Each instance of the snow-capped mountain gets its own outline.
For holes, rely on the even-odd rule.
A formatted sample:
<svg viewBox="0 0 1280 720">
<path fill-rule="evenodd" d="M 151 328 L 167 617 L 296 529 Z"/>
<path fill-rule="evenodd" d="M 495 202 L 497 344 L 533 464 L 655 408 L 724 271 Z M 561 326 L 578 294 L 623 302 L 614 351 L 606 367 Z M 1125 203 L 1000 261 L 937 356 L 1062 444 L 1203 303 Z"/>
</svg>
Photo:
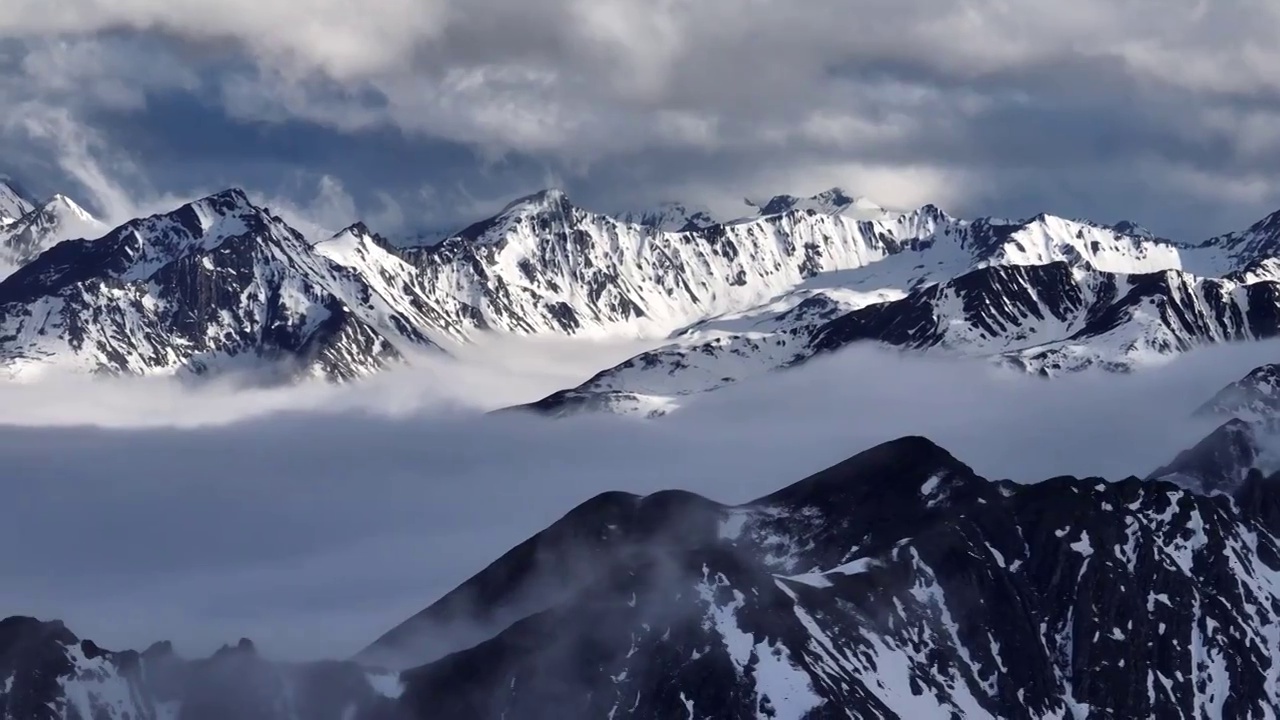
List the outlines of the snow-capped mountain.
<svg viewBox="0 0 1280 720">
<path fill-rule="evenodd" d="M 496 216 L 476 224 L 441 243 L 421 248 L 401 248 L 401 255 L 418 267 L 438 296 L 474 308 L 482 326 L 525 334 L 560 333 L 590 337 L 629 335 L 662 337 L 721 321 L 741 321 L 757 313 L 775 314 L 821 293 L 849 309 L 904 296 L 914 288 L 948 280 L 975 268 L 993 265 L 1028 265 L 1065 261 L 1110 272 L 1152 272 L 1210 258 L 1200 250 L 1046 216 L 1015 224 L 958 220 L 929 205 L 908 213 L 875 212 L 875 219 L 858 219 L 855 200 L 837 189 L 806 200 L 783 195 L 763 204 L 757 217 L 672 234 L 580 209 L 563 192 L 550 190 L 515 201 Z"/>
<path fill-rule="evenodd" d="M 799 210 L 806 210 L 822 214 L 834 215 L 838 214 L 865 220 L 877 219 L 885 216 L 887 211 L 869 198 L 850 196 L 842 188 L 834 187 L 811 197 L 800 197 L 789 195 L 780 195 L 763 202 L 758 202 L 748 199 L 744 202 L 760 216 L 777 215 Z"/>
<path fill-rule="evenodd" d="M 851 312 L 816 330 L 811 342 L 817 351 L 831 350 L 866 339 L 909 349 L 937 348 L 968 354 L 997 356 L 1028 371 L 1050 375 L 1096 366 L 1127 371 L 1206 344 L 1270 338 L 1280 333 L 1280 316 L 1277 312 L 1280 284 L 1267 280 L 1245 285 L 1229 280 L 1201 279 L 1177 270 L 1129 276 L 1073 269 L 1061 262 L 1043 265 L 992 266 L 928 288 L 903 299 Z"/>
<path fill-rule="evenodd" d="M 14 187 L 10 181 L 0 178 L 0 227 L 11 223 L 34 209 L 34 205 L 24 194 Z"/>
<path fill-rule="evenodd" d="M 188 233 L 181 218 L 190 208 L 124 225 L 103 238 L 104 245 L 90 253 L 83 242 L 40 257 L 0 287 L 0 299 L 10 331 L 0 337 L 0 354 L 11 368 L 22 370 L 44 363 L 125 372 L 169 372 L 187 365 L 205 369 L 210 364 L 193 352 L 218 357 L 291 354 L 300 343 L 266 338 L 252 348 L 253 327 L 238 328 L 242 337 L 222 349 L 220 339 L 208 351 L 200 349 L 207 337 L 225 338 L 232 327 L 176 339 L 161 349 L 147 332 L 161 307 L 179 315 L 188 310 L 165 301 L 136 309 L 140 322 L 119 317 L 88 351 L 79 335 L 95 328 L 56 333 L 44 320 L 72 274 L 65 265 L 73 262 L 91 278 L 141 282 L 167 266 L 166 283 L 208 284 L 206 266 L 170 262 L 191 257 L 184 248 L 223 248 L 221 262 L 232 262 L 232 249 L 263 251 L 272 257 L 239 259 L 269 275 L 281 270 L 355 308 L 365 305 L 365 291 L 375 287 L 372 312 L 418 346 L 427 338 L 463 338 L 476 330 L 493 329 L 524 334 L 567 334 L 591 337 L 660 336 L 708 316 L 762 302 L 808 277 L 827 271 L 861 267 L 900 251 L 932 233 L 937 220 L 928 214 L 905 216 L 878 225 L 804 210 L 688 233 L 668 233 L 578 209 L 556 190 L 515 201 L 502 213 L 435 245 L 408 247 L 370 242 L 367 231 L 356 241 L 349 233 L 302 248 L 297 234 L 277 218 L 251 223 L 268 229 L 272 243 L 221 243 L 225 235 L 241 233 L 237 221 Z M 351 370 L 325 364 L 322 373 L 342 377 L 359 376 L 385 363 L 380 360 L 343 361 Z M 357 354 L 391 357 L 403 355 L 395 342 L 385 343 L 362 331 L 366 341 Z M 99 289 L 79 298 L 80 305 L 116 305 Z M 134 236 L 142 238 L 139 251 L 127 248 Z M 166 291 L 162 288 L 136 289 L 144 295 Z M 210 207 L 225 206 L 226 193 Z M 335 264 L 343 277 L 331 277 Z M 366 289 L 339 288 L 353 283 Z M 73 316 L 66 325 L 79 328 Z"/>
<path fill-rule="evenodd" d="M 1280 417 L 1274 413 L 1273 387 L 1276 369 L 1274 365 L 1265 365 L 1252 371 L 1239 381 L 1230 384 L 1193 412 L 1192 416 L 1201 418 L 1224 417 L 1230 418 L 1195 445 L 1179 454 L 1172 462 L 1152 472 L 1147 478 L 1173 482 L 1197 493 L 1219 493 L 1232 495 L 1254 476 L 1269 476 L 1280 471 Z"/>
<path fill-rule="evenodd" d="M 682 232 L 700 230 L 719 224 L 709 209 L 678 202 L 664 202 L 655 207 L 643 210 L 622 212 L 614 217 L 622 222 L 639 225 L 664 232 Z"/>
<path fill-rule="evenodd" d="M 1255 474 L 1269 475 L 1280 470 L 1280 456 L 1275 451 L 1280 448 L 1280 435 L 1274 422 L 1250 422 L 1233 417 L 1197 444 L 1178 455 L 1173 462 L 1154 471 L 1148 478 L 1173 482 L 1195 492 L 1233 494 Z"/>
<path fill-rule="evenodd" d="M 1280 254 L 1280 210 L 1258 221 L 1243 231 L 1229 233 L 1212 238 L 1200 244 L 1196 249 L 1205 256 L 1209 263 L 1216 261 L 1216 265 L 1210 264 L 1201 269 L 1201 274 L 1224 274 L 1232 272 L 1267 272 L 1267 267 L 1274 273 L 1274 262 Z"/>
<path fill-rule="evenodd" d="M 729 507 L 687 492 L 600 494 L 500 558 L 451 593 L 374 642 L 356 661 L 284 667 L 258 659 L 247 642 L 200 663 L 178 662 L 164 645 L 142 653 L 109 653 L 76 638 L 60 625 L 13 618 L 0 624 L 0 709 L 12 718 L 256 717 L 263 720 L 378 719 L 723 718 L 895 718 L 1266 717 L 1280 702 L 1271 667 L 1280 648 L 1280 479 L 1253 471 L 1227 494 L 1201 494 L 1164 480 L 1055 478 L 1031 484 L 987 480 L 925 438 L 909 437 L 880 445 L 754 502 Z M 400 670 L 394 680 L 370 662 Z"/>
<path fill-rule="evenodd" d="M 1256 368 L 1248 373 L 1241 379 L 1226 386 L 1197 410 L 1197 414 L 1227 416 L 1253 421 L 1267 420 L 1280 418 L 1280 364 L 1266 364 Z"/>
<path fill-rule="evenodd" d="M 360 667 L 354 663 L 326 662 L 291 665 L 271 662 L 261 657 L 248 639 L 224 648 L 205 660 L 189 661 L 176 655 L 169 643 L 158 643 L 144 651 L 110 652 L 79 638 L 60 622 L 44 622 L 24 616 L 0 620 L 0 716 L 8 720 L 223 720 L 238 718 L 268 720 L 314 720 L 346 718 L 352 720 L 408 720 L 412 717 L 396 707 L 402 689 L 396 674 Z"/>
<path fill-rule="evenodd" d="M 438 295 L 473 308 L 482 327 L 524 334 L 556 333 L 585 337 L 660 337 L 701 320 L 760 304 L 820 273 L 864 267 L 933 237 L 938 222 L 924 212 L 878 222 L 862 222 L 842 216 L 799 210 L 682 233 L 667 233 L 578 208 L 561 191 L 549 190 L 515 201 L 498 215 L 467 228 L 443 242 L 423 248 L 403 248 L 400 253 L 417 267 Z"/>
<path fill-rule="evenodd" d="M 790 367 L 854 343 L 869 342 L 910 351 L 993 358 L 1010 367 L 1050 377 L 1091 367 L 1124 372 L 1163 362 L 1180 353 L 1206 344 L 1264 339 L 1280 335 L 1280 283 L 1270 280 L 1203 279 L 1177 270 L 1128 275 L 1097 271 L 1091 265 L 1060 260 L 1041 264 L 1026 263 L 986 264 L 949 280 L 920 282 L 901 298 L 889 287 L 877 288 L 881 301 L 870 303 L 852 287 L 818 290 L 805 288 L 742 316 L 729 316 L 697 325 L 681 334 L 674 343 L 649 351 L 601 372 L 577 387 L 554 394 L 528 407 L 556 415 L 590 408 L 658 416 L 679 406 L 682 396 L 717 388 L 774 370 Z M 907 258 L 906 254 L 881 262 L 889 266 Z"/>
<path fill-rule="evenodd" d="M 1042 214 L 1020 221 L 955 219 L 932 205 L 896 213 L 835 188 L 810 198 L 779 196 L 755 205 L 755 215 L 726 223 L 704 222 L 686 207 L 620 218 L 585 210 L 554 189 L 512 201 L 503 211 L 436 243 L 389 243 L 360 225 L 314 244 L 245 200 L 254 230 L 244 233 L 235 220 L 188 232 L 181 217 L 189 208 L 127 224 L 105 235 L 103 247 L 90 252 L 85 242 L 39 255 L 0 288 L 0 361 L 20 375 L 44 365 L 145 373 L 222 368 L 229 358 L 277 358 L 302 366 L 300 372 L 339 378 L 359 377 L 439 343 L 463 342 L 483 331 L 605 339 L 644 338 L 670 341 L 538 404 L 545 409 L 592 406 L 660 414 L 686 396 L 785 367 L 853 342 L 873 342 L 911 350 L 991 357 L 1010 366 L 1048 375 L 1090 367 L 1131 370 L 1203 344 L 1268 337 L 1277 331 L 1279 264 L 1275 215 L 1239 232 L 1192 245 L 1159 238 L 1129 222 L 1108 226 Z M 252 284 L 252 310 L 231 299 Z M 176 318 L 180 329 L 171 340 L 156 335 Z M 123 306 L 116 302 L 117 283 L 132 283 Z M 287 339 L 259 329 L 288 326 Z M 334 346 L 312 332 L 341 334 Z M 188 260 L 205 252 L 215 268 Z M 268 289 L 277 285 L 290 290 L 278 298 Z M 239 270 L 221 274 L 218 262 Z"/>
<path fill-rule="evenodd" d="M 6 277 L 51 247 L 65 240 L 74 239 L 95 239 L 105 234 L 110 228 L 66 196 L 56 195 L 48 201 L 0 228 L 0 279 Z"/>
<path fill-rule="evenodd" d="M 49 366 L 112 373 L 201 373 L 258 366 L 265 360 L 290 372 L 338 378 L 356 378 L 398 361 L 410 350 L 434 347 L 430 339 L 418 330 L 420 308 L 407 318 L 398 297 L 387 298 L 361 276 L 328 259 L 280 219 L 251 204 L 243 192 L 233 190 L 210 196 L 167 214 L 132 221 L 95 240 L 72 240 L 56 245 L 0 283 L 0 355 L 13 373 L 37 372 Z"/>
</svg>

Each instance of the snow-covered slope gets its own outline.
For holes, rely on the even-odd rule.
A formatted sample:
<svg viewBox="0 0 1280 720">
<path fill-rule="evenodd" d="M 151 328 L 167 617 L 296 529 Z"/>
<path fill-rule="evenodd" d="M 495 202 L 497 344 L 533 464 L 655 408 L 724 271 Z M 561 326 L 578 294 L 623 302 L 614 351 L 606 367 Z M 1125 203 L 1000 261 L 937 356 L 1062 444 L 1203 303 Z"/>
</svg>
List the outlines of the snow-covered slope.
<svg viewBox="0 0 1280 720">
<path fill-rule="evenodd" d="M 1061 262 L 1047 265 L 988 267 L 895 301 L 852 312 L 818 329 L 811 340 L 815 351 L 829 351 L 857 341 L 875 341 L 903 348 L 996 356 L 1030 372 L 1048 375 L 1094 367 L 1125 371 L 1163 361 L 1176 354 L 1205 344 L 1268 338 L 1280 333 L 1280 283 L 1262 280 L 1245 286 L 1231 280 L 1202 279 L 1177 270 L 1127 276 L 1072 268 Z"/>
<path fill-rule="evenodd" d="M 349 378 L 366 375 L 402 358 L 405 350 L 432 347 L 432 341 L 418 329 L 416 318 L 403 317 L 398 298 L 388 299 L 358 275 L 324 257 L 281 220 L 252 205 L 243 192 L 234 190 L 216 194 L 167 214 L 132 221 L 97 240 L 72 240 L 56 245 L 0 283 L 0 356 L 13 374 L 36 373 L 50 366 L 110 373 L 200 373 L 238 369 Z"/>
<path fill-rule="evenodd" d="M 13 186 L 10 182 L 0 178 L 0 227 L 16 220 L 34 209 L 33 203 Z"/>
<path fill-rule="evenodd" d="M 658 416 L 679 406 L 681 396 L 714 389 L 794 364 L 853 342 L 877 342 L 910 350 L 993 357 L 1010 366 L 1047 376 L 1091 367 L 1128 371 L 1163 362 L 1183 351 L 1206 344 L 1272 337 L 1280 328 L 1280 261 L 1274 257 L 1277 220 L 1270 216 L 1246 230 L 1194 245 L 1164 240 L 1129 222 L 1106 226 L 1042 214 L 1020 222 L 984 219 L 966 223 L 929 207 L 875 223 L 892 237 L 904 221 L 928 217 L 937 231 L 903 251 L 862 267 L 816 274 L 757 306 L 707 319 L 673 334 L 671 343 L 603 371 L 580 386 L 557 393 L 530 407 L 555 414 L 590 409 Z M 838 213 L 841 203 L 784 197 L 765 203 L 782 212 L 802 203 Z"/>
<path fill-rule="evenodd" d="M 53 246 L 65 240 L 81 238 L 86 239 L 95 239 L 105 234 L 110 228 L 64 195 L 56 195 L 47 202 L 0 228 L 0 281 Z"/>
<path fill-rule="evenodd" d="M 700 320 L 762 303 L 821 273 L 863 267 L 927 241 L 946 223 L 938 213 L 921 212 L 883 221 L 863 222 L 842 216 L 800 210 L 683 233 L 668 233 L 583 210 L 558 191 L 547 191 L 516 201 L 497 216 L 474 225 L 435 246 L 402 249 L 402 255 L 417 267 L 437 296 L 473 307 L 483 326 L 523 334 L 556 333 L 587 337 L 632 336 L 661 337 Z"/>
<path fill-rule="evenodd" d="M 316 252 L 341 268 L 341 273 L 353 287 L 347 292 L 360 298 L 360 304 L 367 305 L 376 316 L 378 325 L 401 327 L 410 336 L 440 336 L 458 340 L 465 339 L 467 326 L 456 321 L 458 317 L 467 318 L 470 309 L 447 298 L 435 297 L 415 268 L 403 259 L 392 244 L 370 230 L 362 223 L 358 223 L 325 240 L 312 245 Z"/>
<path fill-rule="evenodd" d="M 1257 274 L 1274 279 L 1278 277 L 1275 263 L 1280 254 L 1280 210 L 1258 221 L 1243 231 L 1229 233 L 1209 239 L 1198 245 L 1192 252 L 1196 265 L 1188 269 L 1198 274 L 1208 276 L 1219 276 L 1231 273 Z"/>
<path fill-rule="evenodd" d="M 1094 368 L 1125 372 L 1167 361 L 1179 353 L 1208 344 L 1269 338 L 1280 334 L 1280 283 L 1267 280 L 1244 285 L 1234 280 L 1200 279 L 1178 270 L 1136 275 L 1107 273 L 1060 261 L 1044 264 L 988 265 L 940 283 L 926 284 L 898 299 L 860 306 L 858 298 L 833 292 L 815 293 L 793 306 L 784 301 L 749 318 L 706 322 L 680 335 L 674 343 L 647 352 L 601 372 L 581 385 L 552 395 L 529 408 L 556 415 L 587 409 L 659 415 L 678 407 L 682 396 L 709 390 L 803 362 L 854 343 L 869 342 L 915 352 L 987 358 L 1020 370 L 1048 376 Z"/>
<path fill-rule="evenodd" d="M 866 206 L 835 188 L 814 198 L 777 197 L 762 205 L 757 216 L 686 232 L 671 233 L 582 210 L 559 191 L 547 191 L 513 202 L 503 212 L 433 246 L 400 250 L 425 276 L 438 296 L 475 308 L 485 326 L 524 334 L 561 333 L 592 337 L 616 335 L 665 336 L 714 319 L 743 319 L 821 294 L 836 296 L 849 308 L 903 296 L 912 289 L 954 278 L 972 269 L 994 265 L 1029 265 L 1060 261 L 1110 272 L 1136 273 L 1181 268 L 1204 250 L 1044 215 L 1020 223 L 957 220 L 930 205 L 904 214 L 877 210 L 868 214 Z"/>
</svg>

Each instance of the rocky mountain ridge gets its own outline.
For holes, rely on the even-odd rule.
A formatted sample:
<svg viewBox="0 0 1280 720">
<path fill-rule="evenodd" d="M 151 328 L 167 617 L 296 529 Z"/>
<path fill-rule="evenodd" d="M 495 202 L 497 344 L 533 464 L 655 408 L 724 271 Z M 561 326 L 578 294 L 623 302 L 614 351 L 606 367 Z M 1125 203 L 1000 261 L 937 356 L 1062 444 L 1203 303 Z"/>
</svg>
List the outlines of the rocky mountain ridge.
<svg viewBox="0 0 1280 720">
<path fill-rule="evenodd" d="M 46 369 L 134 374 L 197 374 L 267 368 L 278 377 L 358 378 L 489 332 L 605 339 L 668 338 L 668 342 L 537 405 L 555 413 L 586 407 L 663 412 L 690 395 L 793 365 L 856 341 L 908 350 L 985 357 L 1034 373 L 1051 375 L 1091 367 L 1131 371 L 1206 344 L 1264 339 L 1276 333 L 1279 222 L 1273 214 L 1244 231 L 1193 244 L 1160 239 L 1132 224 L 1101 225 L 1042 214 L 1025 220 L 959 220 L 930 205 L 906 212 L 889 211 L 836 188 L 808 199 L 782 195 L 754 205 L 757 214 L 724 223 L 685 208 L 621 219 L 581 209 L 557 189 L 536 193 L 441 241 L 417 245 L 388 242 L 360 224 L 313 244 L 237 190 L 226 191 L 167 213 L 132 221 L 97 238 L 53 243 L 0 283 L 0 363 L 15 377 L 37 376 Z"/>
</svg>

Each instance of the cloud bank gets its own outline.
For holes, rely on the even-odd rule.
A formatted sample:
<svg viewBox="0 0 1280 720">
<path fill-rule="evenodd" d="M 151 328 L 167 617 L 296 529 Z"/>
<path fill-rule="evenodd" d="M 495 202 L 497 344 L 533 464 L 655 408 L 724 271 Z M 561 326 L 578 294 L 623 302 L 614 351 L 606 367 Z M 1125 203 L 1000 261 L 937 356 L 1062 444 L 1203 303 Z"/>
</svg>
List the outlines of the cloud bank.
<svg viewBox="0 0 1280 720">
<path fill-rule="evenodd" d="M 78 632 L 109 647 L 143 647 L 158 639 L 173 639 L 181 652 L 195 656 L 248 635 L 270 656 L 290 658 L 347 656 L 583 501 L 605 489 L 641 492 L 683 487 L 732 504 L 766 494 L 881 441 L 909 434 L 926 434 L 984 475 L 1034 481 L 1065 473 L 1113 478 L 1147 473 L 1213 429 L 1215 422 L 1189 420 L 1188 413 L 1216 390 L 1277 353 L 1275 342 L 1201 351 L 1144 374 L 1125 376 L 1086 374 L 1051 382 L 997 372 L 982 364 L 929 362 L 858 347 L 797 370 L 710 394 L 659 422 L 594 416 L 554 421 L 519 415 L 483 415 L 479 409 L 526 399 L 570 377 L 570 359 L 601 351 L 585 343 L 525 349 L 522 355 L 544 370 L 521 377 L 502 366 L 444 365 L 387 377 L 386 384 L 344 389 L 303 388 L 269 397 L 257 392 L 204 394 L 162 383 L 143 395 L 110 385 L 0 387 L 5 426 L 0 429 L 0 495 L 12 511 L 1 525 L 0 612 L 63 618 Z M 81 407 L 106 408 L 73 425 L 72 395 Z M 25 421 L 16 408 L 36 408 Z"/>
<path fill-rule="evenodd" d="M 819 0 L 801 5 L 783 0 L 532 0 L 376 0 L 354 14 L 344 2 L 311 2 L 304 14 L 283 0 L 242 0 L 211 6 L 155 0 L 66 0 L 53 9 L 39 0 L 18 0 L 0 21 L 0 96 L 14 121 L 0 144 L 0 161 L 39 177 L 42 188 L 75 180 L 108 215 L 122 207 L 47 128 L 52 110 L 98 135 L 97 152 L 133 166 L 114 180 L 142 207 L 166 193 L 181 197 L 236 182 L 304 205 L 326 175 L 342 184 L 358 212 L 376 214 L 392 201 L 396 210 L 382 216 L 390 230 L 459 225 L 484 208 L 554 180 L 601 209 L 678 197 L 730 211 L 744 195 L 816 191 L 836 183 L 895 207 L 933 202 L 958 213 L 1030 214 L 1043 210 L 1113 221 L 1128 217 L 1174 237 L 1194 239 L 1241 226 L 1280 206 L 1276 160 L 1280 157 L 1280 58 L 1272 40 L 1280 26 L 1280 11 L 1262 2 L 1135 1 L 902 3 L 879 0 Z"/>
</svg>

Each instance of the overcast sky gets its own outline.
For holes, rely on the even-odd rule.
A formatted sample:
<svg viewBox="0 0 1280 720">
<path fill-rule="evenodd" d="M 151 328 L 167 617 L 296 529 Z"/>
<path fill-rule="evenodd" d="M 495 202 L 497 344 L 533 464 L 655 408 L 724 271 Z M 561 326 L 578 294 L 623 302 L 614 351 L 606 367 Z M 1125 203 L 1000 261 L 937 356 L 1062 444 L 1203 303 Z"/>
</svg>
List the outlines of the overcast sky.
<svg viewBox="0 0 1280 720">
<path fill-rule="evenodd" d="M 603 491 L 684 488 L 732 504 L 762 496 L 878 443 L 909 434 L 924 434 L 988 477 L 1034 481 L 1065 473 L 1113 478 L 1147 474 L 1211 431 L 1216 421 L 1190 419 L 1189 412 L 1228 382 L 1280 352 L 1275 342 L 1213 348 L 1186 355 L 1167 367 L 1133 375 L 1083 374 L 1049 382 L 971 362 L 926 360 L 855 348 L 798 369 L 706 395 L 671 417 L 656 421 L 593 416 L 557 421 L 521 416 L 485 416 L 479 411 L 531 398 L 582 379 L 596 366 L 566 345 L 531 344 L 507 349 L 522 360 L 520 371 L 492 363 L 443 361 L 381 376 L 367 385 L 232 393 L 216 386 L 197 392 L 154 380 L 144 393 L 131 383 L 0 385 L 0 496 L 9 510 L 0 526 L 0 616 L 19 613 L 65 620 L 73 630 L 110 648 L 141 647 L 168 638 L 187 656 L 202 655 L 246 635 L 275 658 L 347 657 L 581 502 Z"/>
<path fill-rule="evenodd" d="M 1029 215 L 1042 210 L 1109 221 L 1131 218 L 1171 237 L 1192 239 L 1243 227 L 1280 206 L 1280 6 L 1269 0 L 918 0 L 372 0 L 355 6 L 340 0 L 226 0 L 214 3 L 159 0 L 7 0 L 0 22 L 0 167 L 41 195 L 65 189 L 114 221 L 234 183 L 329 228 L 363 217 L 381 231 L 456 226 L 535 188 L 561 185 L 585 206 L 608 210 L 677 197 L 733 213 L 743 196 L 814 192 L 835 184 L 898 208 L 934 202 L 956 214 Z"/>
</svg>

